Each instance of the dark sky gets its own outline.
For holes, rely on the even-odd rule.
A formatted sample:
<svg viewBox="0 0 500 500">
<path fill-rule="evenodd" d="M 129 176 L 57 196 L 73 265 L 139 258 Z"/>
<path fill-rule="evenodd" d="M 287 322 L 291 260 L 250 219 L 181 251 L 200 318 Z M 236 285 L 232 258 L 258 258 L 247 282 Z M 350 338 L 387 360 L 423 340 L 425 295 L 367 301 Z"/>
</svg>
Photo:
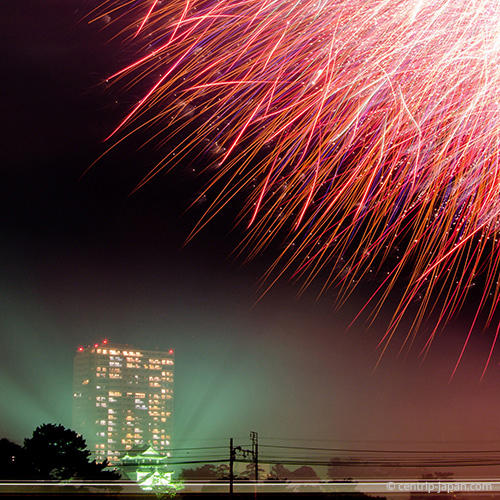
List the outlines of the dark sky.
<svg viewBox="0 0 500 500">
<path fill-rule="evenodd" d="M 483 382 L 478 381 L 491 339 L 491 331 L 476 335 L 452 384 L 447 382 L 465 336 L 470 313 L 466 310 L 444 329 L 426 362 L 421 364 L 415 351 L 399 357 L 391 350 L 376 371 L 372 371 L 377 358 L 376 345 L 392 306 L 389 302 L 371 330 L 362 323 L 347 331 L 346 327 L 364 300 L 360 291 L 340 311 L 335 310 L 333 293 L 315 302 L 313 291 L 299 298 L 294 283 L 282 282 L 257 304 L 259 280 L 280 244 L 270 248 L 267 255 L 249 264 L 229 256 L 243 235 L 243 228 L 233 228 L 236 211 L 223 214 L 187 246 L 182 246 L 204 206 L 185 211 L 202 187 L 202 181 L 192 171 L 192 165 L 181 165 L 169 175 L 161 176 L 130 197 L 129 193 L 158 157 L 158 151 L 140 150 L 133 141 L 101 162 L 80 180 L 80 175 L 103 150 L 102 141 L 134 99 L 101 85 L 103 78 L 128 60 L 127 50 L 96 27 L 79 21 L 91 3 L 80 0 L 22 0 L 2 3 L 0 19 L 2 42 L 2 180 L 0 187 L 2 242 L 0 325 L 3 345 L 0 353 L 2 396 L 0 407 L 0 434 L 20 441 L 40 422 L 61 422 L 70 426 L 72 358 L 77 346 L 105 338 L 146 348 L 176 348 L 175 440 L 180 443 L 247 435 L 250 430 L 258 430 L 262 436 L 337 440 L 337 444 L 391 443 L 403 449 L 409 446 L 450 448 L 499 445 L 500 439 L 500 384 L 497 357 Z"/>
</svg>

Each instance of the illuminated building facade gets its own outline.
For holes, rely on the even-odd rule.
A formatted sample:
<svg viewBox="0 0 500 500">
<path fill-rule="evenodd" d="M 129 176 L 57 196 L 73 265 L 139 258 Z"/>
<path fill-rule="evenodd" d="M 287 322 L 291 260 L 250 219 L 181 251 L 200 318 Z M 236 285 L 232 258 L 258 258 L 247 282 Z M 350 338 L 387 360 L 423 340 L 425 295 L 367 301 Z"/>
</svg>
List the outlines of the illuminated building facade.
<svg viewBox="0 0 500 500">
<path fill-rule="evenodd" d="M 105 340 L 101 343 L 78 348 L 74 360 L 73 399 L 73 428 L 85 438 L 88 446 L 98 461 L 107 459 L 112 463 L 117 462 L 127 451 L 151 446 L 166 453 L 170 446 L 172 423 L 174 367 L 174 350 L 158 351 L 138 349 L 125 345 L 112 344 Z"/>
</svg>

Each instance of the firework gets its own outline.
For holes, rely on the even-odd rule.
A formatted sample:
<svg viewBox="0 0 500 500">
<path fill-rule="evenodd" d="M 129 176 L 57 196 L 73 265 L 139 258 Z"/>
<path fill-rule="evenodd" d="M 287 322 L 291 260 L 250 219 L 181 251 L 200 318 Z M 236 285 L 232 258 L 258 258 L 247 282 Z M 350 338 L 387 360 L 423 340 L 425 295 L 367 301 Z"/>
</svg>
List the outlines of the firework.
<svg viewBox="0 0 500 500">
<path fill-rule="evenodd" d="M 499 157 L 500 41 L 500 0 L 443 1 L 429 0 L 154 0 L 105 2 L 96 15 L 135 20 L 124 35 L 148 42 L 141 55 L 109 79 L 148 87 L 140 99 L 111 134 L 114 139 L 150 124 L 164 126 L 164 141 L 176 136 L 176 144 L 138 186 L 171 167 L 194 151 L 217 166 L 207 190 L 212 192 L 212 203 L 194 231 L 198 231 L 231 199 L 244 191 L 247 201 L 239 218 L 249 226 L 243 245 L 251 258 L 278 236 L 288 243 L 266 276 L 269 284 L 290 271 L 307 286 L 321 273 L 329 275 L 322 290 L 336 286 L 343 301 L 368 274 L 384 268 L 383 279 L 367 305 L 376 313 L 396 283 L 406 283 L 399 306 L 380 345 L 383 353 L 411 303 L 420 300 L 415 320 L 402 346 L 410 344 L 423 319 L 439 304 L 438 319 L 422 351 L 427 352 L 438 330 L 461 306 L 479 274 L 484 276 L 484 288 L 477 311 L 487 310 L 486 324 L 490 326 L 498 301 L 500 185 Z M 479 319 L 476 313 L 463 349 Z M 397 260 L 392 256 L 396 244 L 399 249 Z"/>
</svg>

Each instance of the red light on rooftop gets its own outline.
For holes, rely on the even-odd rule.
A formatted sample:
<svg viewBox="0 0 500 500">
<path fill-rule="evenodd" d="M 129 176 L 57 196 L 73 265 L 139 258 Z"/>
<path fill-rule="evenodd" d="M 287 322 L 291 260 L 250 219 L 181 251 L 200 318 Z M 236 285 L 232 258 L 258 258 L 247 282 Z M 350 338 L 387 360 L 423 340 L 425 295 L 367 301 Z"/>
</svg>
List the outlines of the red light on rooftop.
<svg viewBox="0 0 500 500">
<path fill-rule="evenodd" d="M 108 342 L 107 338 L 106 340 L 105 338 L 102 343 L 105 344 L 109 343 Z"/>
<path fill-rule="evenodd" d="M 168 352 L 169 354 L 173 354 L 174 352 L 173 348 L 172 350 L 171 348 Z"/>
<path fill-rule="evenodd" d="M 78 349 L 79 352 L 81 352 L 85 349 L 81 346 L 79 346 Z"/>
</svg>

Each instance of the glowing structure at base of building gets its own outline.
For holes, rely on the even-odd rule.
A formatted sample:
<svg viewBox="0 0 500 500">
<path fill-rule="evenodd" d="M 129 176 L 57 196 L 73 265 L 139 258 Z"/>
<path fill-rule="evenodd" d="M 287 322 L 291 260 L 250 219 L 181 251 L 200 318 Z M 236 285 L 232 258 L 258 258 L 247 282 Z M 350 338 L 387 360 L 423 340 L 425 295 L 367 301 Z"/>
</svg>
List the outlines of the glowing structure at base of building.
<svg viewBox="0 0 500 500">
<path fill-rule="evenodd" d="M 149 445 L 168 456 L 171 439 L 173 403 L 174 361 L 174 350 L 158 351 L 138 349 L 127 345 L 110 344 L 106 339 L 104 342 L 85 347 L 78 347 L 74 360 L 73 399 L 73 428 L 85 438 L 88 446 L 97 460 L 107 459 L 111 464 L 115 463 L 130 450 L 143 449 Z"/>
<path fill-rule="evenodd" d="M 172 480 L 173 472 L 168 470 L 167 464 L 169 455 L 163 455 L 158 452 L 152 447 L 148 447 L 145 451 L 135 454 L 131 454 L 127 453 L 121 460 L 119 466 L 120 470 L 130 479 L 138 483 L 142 490 L 164 495 L 167 494 L 171 495 L 183 487 L 182 482 Z"/>
</svg>

